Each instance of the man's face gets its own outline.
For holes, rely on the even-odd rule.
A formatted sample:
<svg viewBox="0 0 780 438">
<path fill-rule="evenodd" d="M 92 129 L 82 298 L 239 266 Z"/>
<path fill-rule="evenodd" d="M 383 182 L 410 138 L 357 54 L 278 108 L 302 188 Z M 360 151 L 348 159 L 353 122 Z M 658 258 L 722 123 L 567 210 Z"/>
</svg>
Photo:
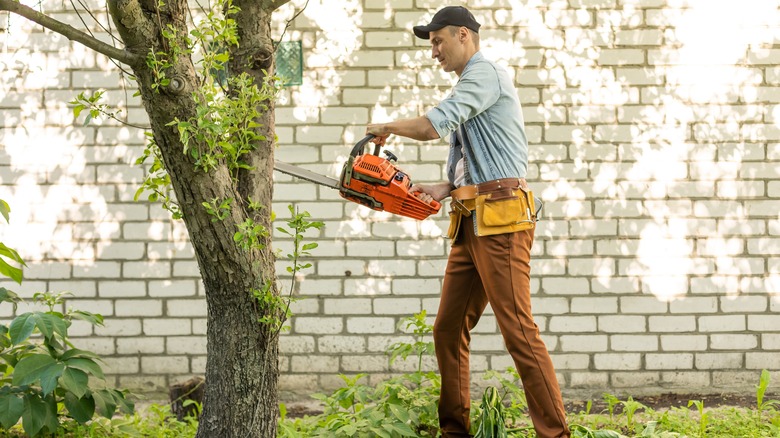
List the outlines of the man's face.
<svg viewBox="0 0 780 438">
<path fill-rule="evenodd" d="M 459 37 L 459 31 L 454 33 L 447 27 L 438 30 L 430 32 L 429 36 L 432 48 L 432 58 L 436 59 L 440 64 L 445 72 L 456 72 L 458 75 L 463 69 L 468 59 L 463 60 L 465 52 L 464 46 Z"/>
</svg>

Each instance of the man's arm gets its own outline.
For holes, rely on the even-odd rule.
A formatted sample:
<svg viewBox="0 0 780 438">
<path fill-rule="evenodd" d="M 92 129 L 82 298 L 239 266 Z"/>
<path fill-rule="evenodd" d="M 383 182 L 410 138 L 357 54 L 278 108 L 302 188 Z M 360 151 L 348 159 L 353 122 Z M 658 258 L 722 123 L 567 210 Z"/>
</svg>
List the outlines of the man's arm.
<svg viewBox="0 0 780 438">
<path fill-rule="evenodd" d="M 428 118 L 423 116 L 413 118 L 396 120 L 388 123 L 372 124 L 368 124 L 366 133 L 375 135 L 383 145 L 385 139 L 391 134 L 397 135 L 417 140 L 424 141 L 438 139 L 439 135 L 436 131 Z"/>
</svg>

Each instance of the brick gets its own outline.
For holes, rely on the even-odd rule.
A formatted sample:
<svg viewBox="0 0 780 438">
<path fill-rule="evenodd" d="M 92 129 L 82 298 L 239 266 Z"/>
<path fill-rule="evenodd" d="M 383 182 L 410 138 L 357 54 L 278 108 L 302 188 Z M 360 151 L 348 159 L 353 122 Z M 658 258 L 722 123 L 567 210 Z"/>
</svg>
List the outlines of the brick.
<svg viewBox="0 0 780 438">
<path fill-rule="evenodd" d="M 99 336 L 113 336 L 120 337 L 141 335 L 142 331 L 141 328 L 141 320 L 137 319 L 126 319 L 110 318 L 104 320 L 104 324 L 101 328 L 100 326 L 94 328 L 95 334 Z"/>
<path fill-rule="evenodd" d="M 165 338 L 159 337 L 143 336 L 145 337 L 136 337 L 118 338 L 116 341 L 117 349 L 117 353 L 121 355 L 154 354 L 165 354 Z"/>
<path fill-rule="evenodd" d="M 86 298 L 95 297 L 97 294 L 97 287 L 95 281 L 64 280 L 62 281 L 50 280 L 48 288 L 53 291 L 69 292 L 75 298 Z M 28 283 L 27 278 L 24 283 Z"/>
<path fill-rule="evenodd" d="M 491 351 L 504 351 L 505 349 L 503 338 L 499 335 L 495 334 L 485 334 L 481 335 L 472 335 L 470 347 L 472 351 L 480 351 L 484 352 Z"/>
<path fill-rule="evenodd" d="M 607 335 L 564 335 L 560 337 L 561 348 L 565 351 L 574 353 L 579 352 L 600 352 L 607 351 L 608 339 Z"/>
<path fill-rule="evenodd" d="M 151 262 L 142 261 L 138 262 L 122 262 L 124 278 L 167 278 L 171 276 L 171 264 L 167 262 Z"/>
<path fill-rule="evenodd" d="M 651 332 L 692 332 L 696 331 L 696 318 L 693 316 L 651 316 L 648 318 L 649 330 Z"/>
<path fill-rule="evenodd" d="M 620 297 L 620 312 L 623 313 L 656 314 L 666 313 L 668 308 L 668 303 L 657 298 L 653 297 Z"/>
<path fill-rule="evenodd" d="M 554 316 L 550 318 L 549 330 L 553 332 L 566 333 L 575 333 L 592 332 L 596 331 L 596 318 L 592 316 Z"/>
<path fill-rule="evenodd" d="M 714 350 L 750 350 L 756 348 L 758 345 L 758 335 L 734 334 L 714 334 L 710 336 L 710 348 Z"/>
<path fill-rule="evenodd" d="M 106 337 L 104 338 L 94 337 L 88 338 L 76 338 L 78 339 L 71 338 L 71 340 L 77 348 L 88 351 L 90 351 L 100 356 L 114 355 L 116 352 L 114 338 Z"/>
<path fill-rule="evenodd" d="M 546 294 L 559 295 L 587 295 L 590 291 L 590 286 L 587 278 L 566 278 L 548 277 L 542 279 L 542 288 Z"/>
<path fill-rule="evenodd" d="M 339 370 L 339 356 L 326 356 L 318 355 L 312 356 L 308 355 L 306 356 L 293 356 L 290 361 L 291 367 L 291 371 L 298 373 L 308 372 L 323 373 L 332 372 L 335 370 Z"/>
<path fill-rule="evenodd" d="M 418 313 L 421 309 L 421 303 L 419 298 L 375 298 L 373 303 L 374 307 L 374 313 L 378 315 L 410 315 Z"/>
<path fill-rule="evenodd" d="M 181 373 L 185 373 L 189 372 L 189 362 L 187 356 L 163 356 L 159 357 L 151 356 L 143 356 L 141 359 L 141 369 L 144 374 L 160 374 Z"/>
<path fill-rule="evenodd" d="M 196 282 L 192 280 L 163 280 L 161 281 L 149 281 L 148 285 L 149 295 L 151 297 L 170 297 L 193 296 L 197 294 L 197 289 Z"/>
<path fill-rule="evenodd" d="M 777 369 L 780 364 L 780 357 L 774 352 L 745 352 L 745 369 Z"/>
<path fill-rule="evenodd" d="M 343 329 L 343 322 L 342 318 L 330 317 L 294 317 L 293 322 L 295 334 L 334 334 L 341 333 Z"/>
<path fill-rule="evenodd" d="M 770 333 L 772 334 L 761 334 L 761 345 L 763 350 L 780 350 L 780 334 Z"/>
<path fill-rule="evenodd" d="M 603 332 L 612 333 L 642 333 L 646 331 L 646 324 L 644 316 L 614 315 L 603 315 L 598 317 L 598 329 Z"/>
<path fill-rule="evenodd" d="M 743 353 L 729 353 L 721 352 L 719 353 L 696 353 L 695 364 L 697 369 L 701 370 L 716 369 L 720 370 L 725 369 L 743 369 Z"/>
<path fill-rule="evenodd" d="M 165 302 L 165 315 L 173 317 L 203 317 L 207 316 L 207 305 L 205 299 L 167 299 Z"/>
<path fill-rule="evenodd" d="M 181 354 L 194 355 L 192 354 L 204 355 L 207 353 L 206 348 L 206 337 L 179 336 L 166 337 L 166 354 Z"/>
<path fill-rule="evenodd" d="M 598 353 L 594 355 L 594 365 L 596 370 L 639 370 L 641 367 L 641 355 L 638 353 L 622 353 L 618 354 L 614 353 L 610 353 L 602 354 Z"/>
<path fill-rule="evenodd" d="M 613 314 L 618 312 L 618 299 L 611 297 L 576 297 L 571 299 L 571 313 L 578 313 L 595 314 L 606 313 Z"/>
<path fill-rule="evenodd" d="M 143 330 L 144 334 L 152 336 L 184 335 L 188 335 L 192 334 L 192 327 L 190 319 L 178 318 L 156 318 L 154 319 L 143 319 Z"/>
<path fill-rule="evenodd" d="M 313 336 L 282 335 L 279 339 L 279 348 L 281 354 L 308 353 L 311 353 L 315 351 L 315 340 Z"/>
<path fill-rule="evenodd" d="M 366 342 L 364 337 L 356 336 L 322 336 L 317 339 L 317 347 L 320 353 L 360 353 L 366 351 Z"/>
<path fill-rule="evenodd" d="M 719 297 L 721 311 L 730 313 L 735 312 L 743 313 L 744 312 L 763 312 L 767 310 L 767 298 L 762 296 L 731 296 L 727 297 Z"/>
<path fill-rule="evenodd" d="M 97 283 L 98 296 L 103 297 L 142 297 L 146 295 L 146 286 L 144 282 L 138 281 L 101 281 Z"/>
<path fill-rule="evenodd" d="M 39 262 L 37 263 L 29 263 L 27 267 L 24 270 L 24 278 L 32 280 L 41 279 L 66 279 L 70 277 L 71 271 L 70 265 L 66 263 L 50 262 Z"/>
<path fill-rule="evenodd" d="M 687 353 L 677 353 L 673 354 L 663 353 L 649 353 L 645 355 L 646 370 L 665 370 L 688 369 L 692 368 L 693 364 L 694 355 Z"/>
<path fill-rule="evenodd" d="M 337 298 L 327 298 L 323 300 L 324 314 L 328 315 L 329 314 L 346 315 L 353 314 L 370 314 L 372 310 L 372 301 L 368 298 L 347 298 L 343 299 Z"/>
<path fill-rule="evenodd" d="M 683 299 L 671 301 L 669 305 L 670 313 L 694 313 L 698 314 L 705 313 L 715 313 L 718 309 L 718 299 L 715 297 L 687 297 Z"/>
<path fill-rule="evenodd" d="M 72 274 L 73 278 L 115 278 L 120 277 L 121 264 L 117 262 L 108 262 L 98 261 L 87 265 L 76 265 L 72 267 L 73 272 Z M 100 289 L 100 282 L 98 286 Z"/>
<path fill-rule="evenodd" d="M 361 355 L 359 356 L 342 358 L 341 365 L 342 370 L 346 372 L 369 372 L 373 373 L 378 372 L 388 371 L 389 367 L 388 358 L 383 355 Z"/>
<path fill-rule="evenodd" d="M 748 325 L 748 330 L 762 332 L 780 331 L 780 315 L 775 314 L 775 315 L 747 315 Z M 736 319 L 733 325 L 737 324 L 740 317 L 735 317 Z"/>
<path fill-rule="evenodd" d="M 708 341 L 706 335 L 660 335 L 661 349 L 668 352 L 675 351 L 704 351 L 708 349 Z"/>
<path fill-rule="evenodd" d="M 439 279 L 397 279 L 392 281 L 392 293 L 395 295 L 436 295 L 440 294 L 441 286 Z"/>
<path fill-rule="evenodd" d="M 570 373 L 570 388 L 591 388 L 600 390 L 609 386 L 608 379 L 609 381 L 609 373 L 599 373 L 591 371 L 589 372 L 574 372 Z"/>
<path fill-rule="evenodd" d="M 396 324 L 394 319 L 388 317 L 384 318 L 372 317 L 350 317 L 346 319 L 347 331 L 348 333 L 359 334 L 371 334 L 378 333 L 387 334 L 394 333 Z"/>
<path fill-rule="evenodd" d="M 676 371 L 672 372 L 661 372 L 661 383 L 673 387 L 684 388 L 688 388 L 692 387 L 697 388 L 705 388 L 710 386 L 710 373 L 702 371 Z"/>
<path fill-rule="evenodd" d="M 105 374 L 110 375 L 127 375 L 138 374 L 140 369 L 139 364 L 140 362 L 138 357 L 118 356 L 120 357 L 106 357 L 102 358 L 102 369 Z"/>
<path fill-rule="evenodd" d="M 138 299 L 132 300 L 120 300 L 115 301 L 116 313 L 117 316 L 144 316 L 148 317 L 159 316 L 163 315 L 163 303 L 159 300 Z"/>
<path fill-rule="evenodd" d="M 658 350 L 658 337 L 654 335 L 612 335 L 610 338 L 610 346 L 612 351 L 626 351 L 649 352 Z"/>
<path fill-rule="evenodd" d="M 703 316 L 698 318 L 699 331 L 706 332 L 742 331 L 746 329 L 745 317 L 741 315 L 729 315 L 727 316 Z"/>
</svg>

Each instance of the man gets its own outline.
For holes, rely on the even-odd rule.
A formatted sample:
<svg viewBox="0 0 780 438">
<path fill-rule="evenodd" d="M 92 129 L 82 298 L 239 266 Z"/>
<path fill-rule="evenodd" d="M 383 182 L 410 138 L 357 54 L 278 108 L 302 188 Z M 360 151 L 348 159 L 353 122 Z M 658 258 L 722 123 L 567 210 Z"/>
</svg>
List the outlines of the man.
<svg viewBox="0 0 780 438">
<path fill-rule="evenodd" d="M 526 193 L 527 143 L 520 106 L 512 80 L 504 69 L 485 59 L 479 49 L 479 24 L 467 8 L 450 6 L 437 11 L 429 25 L 414 27 L 415 36 L 431 40 L 432 54 L 446 72 L 454 72 L 459 78 L 450 95 L 422 117 L 368 125 L 367 133 L 375 135 L 375 143 L 383 144 L 391 133 L 417 140 L 432 140 L 451 135 L 448 165 L 448 182 L 428 185 L 414 185 L 411 190 L 428 202 L 453 196 L 450 233 L 453 242 L 445 274 L 440 305 L 434 325 L 434 341 L 442 382 L 439 406 L 440 427 L 444 437 L 468 437 L 470 405 L 469 332 L 477 323 L 487 304 L 491 304 L 509 352 L 521 376 L 535 430 L 539 437 L 570 437 L 560 391 L 549 354 L 531 314 L 530 295 L 530 257 L 535 221 L 532 197 Z"/>
</svg>

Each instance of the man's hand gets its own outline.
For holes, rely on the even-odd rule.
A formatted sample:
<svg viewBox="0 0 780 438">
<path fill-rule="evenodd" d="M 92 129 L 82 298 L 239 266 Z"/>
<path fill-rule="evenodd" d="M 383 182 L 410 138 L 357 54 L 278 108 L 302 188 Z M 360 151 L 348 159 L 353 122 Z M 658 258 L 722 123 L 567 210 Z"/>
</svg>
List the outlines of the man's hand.
<svg viewBox="0 0 780 438">
<path fill-rule="evenodd" d="M 410 193 L 421 193 L 418 198 L 423 201 L 430 204 L 431 200 L 440 201 L 450 195 L 450 185 L 447 181 L 443 183 L 427 185 L 429 184 L 413 184 L 410 189 Z"/>
<path fill-rule="evenodd" d="M 366 134 L 371 134 L 375 136 L 371 141 L 376 144 L 381 146 L 385 145 L 386 141 L 390 134 L 386 124 L 369 124 L 366 130 Z"/>
</svg>

